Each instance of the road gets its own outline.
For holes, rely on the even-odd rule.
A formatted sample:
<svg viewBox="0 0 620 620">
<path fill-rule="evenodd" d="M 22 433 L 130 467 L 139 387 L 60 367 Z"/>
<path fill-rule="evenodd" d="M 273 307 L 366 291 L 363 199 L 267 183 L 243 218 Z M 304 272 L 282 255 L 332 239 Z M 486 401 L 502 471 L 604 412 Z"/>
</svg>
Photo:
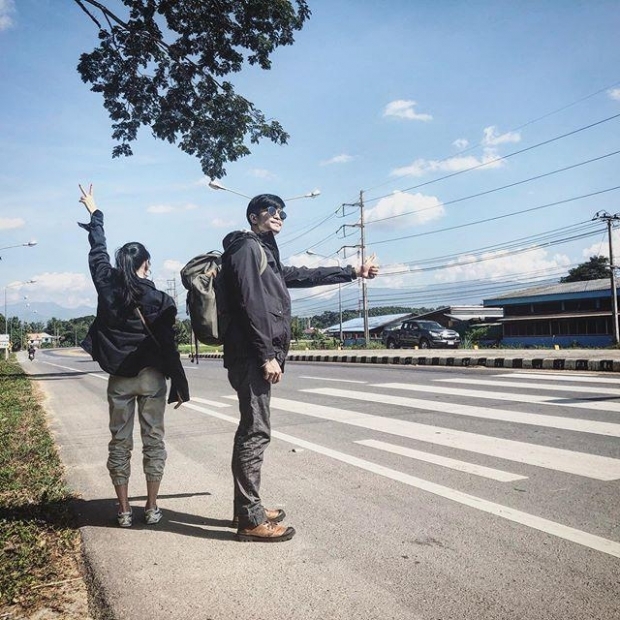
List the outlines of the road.
<svg viewBox="0 0 620 620">
<path fill-rule="evenodd" d="M 113 491 L 105 468 L 107 433 L 106 377 L 90 359 L 76 351 L 39 351 L 35 362 L 22 362 L 45 392 L 50 421 L 67 468 L 69 484 L 82 496 L 78 505 L 89 562 L 107 605 L 118 620 L 151 618 L 223 620 L 340 619 L 371 620 L 620 619 L 620 386 L 614 374 L 467 368 L 376 366 L 324 363 L 287 365 L 284 382 L 273 389 L 273 438 L 263 470 L 263 497 L 269 507 L 284 507 L 298 533 L 292 541 L 280 544 L 240 544 L 229 527 L 232 503 L 229 461 L 237 417 L 236 402 L 220 360 L 185 361 L 193 399 L 179 410 L 167 409 L 166 437 L 169 456 L 160 502 L 165 519 L 153 529 L 138 523 L 129 531 L 115 527 Z M 137 433 L 130 490 L 138 521 L 145 498 Z"/>
</svg>

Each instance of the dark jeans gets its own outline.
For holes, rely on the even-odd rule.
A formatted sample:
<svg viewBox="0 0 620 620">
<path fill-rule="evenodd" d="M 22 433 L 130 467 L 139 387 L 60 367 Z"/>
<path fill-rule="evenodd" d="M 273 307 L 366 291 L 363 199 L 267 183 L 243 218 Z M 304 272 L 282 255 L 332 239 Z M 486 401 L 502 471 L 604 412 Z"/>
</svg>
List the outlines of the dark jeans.
<svg viewBox="0 0 620 620">
<path fill-rule="evenodd" d="M 240 422 L 235 435 L 232 459 L 232 471 L 234 483 L 234 514 L 239 517 L 239 525 L 241 529 L 254 527 L 266 521 L 265 511 L 259 495 L 261 478 L 261 470 L 264 452 L 270 441 L 270 405 L 271 384 L 264 379 L 262 370 L 255 359 L 238 359 L 228 367 L 228 377 L 231 385 L 237 392 L 239 402 Z"/>
</svg>

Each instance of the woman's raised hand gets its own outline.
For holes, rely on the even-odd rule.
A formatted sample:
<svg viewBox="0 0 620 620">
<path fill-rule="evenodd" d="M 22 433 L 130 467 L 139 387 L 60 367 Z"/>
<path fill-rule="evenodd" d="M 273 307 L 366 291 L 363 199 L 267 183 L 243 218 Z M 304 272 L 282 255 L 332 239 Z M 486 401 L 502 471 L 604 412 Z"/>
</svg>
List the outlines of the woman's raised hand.
<svg viewBox="0 0 620 620">
<path fill-rule="evenodd" d="M 88 192 L 85 191 L 79 183 L 79 188 L 82 194 L 81 198 L 79 200 L 87 209 L 91 215 L 98 209 L 94 199 L 93 187 L 91 183 L 89 186 Z"/>
</svg>

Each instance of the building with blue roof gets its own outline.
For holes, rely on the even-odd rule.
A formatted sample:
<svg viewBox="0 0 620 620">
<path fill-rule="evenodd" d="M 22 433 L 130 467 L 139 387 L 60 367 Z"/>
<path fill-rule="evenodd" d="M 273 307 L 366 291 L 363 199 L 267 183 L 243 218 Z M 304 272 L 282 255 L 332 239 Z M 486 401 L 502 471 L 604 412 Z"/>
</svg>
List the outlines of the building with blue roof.
<svg viewBox="0 0 620 620">
<path fill-rule="evenodd" d="M 504 315 L 500 321 L 503 325 L 503 333 L 502 344 L 521 347 L 559 345 L 563 347 L 577 346 L 582 347 L 605 347 L 614 343 L 613 314 L 611 303 L 611 284 L 608 278 L 594 280 L 541 285 L 506 293 L 483 301 L 484 305 L 503 307 Z"/>
</svg>

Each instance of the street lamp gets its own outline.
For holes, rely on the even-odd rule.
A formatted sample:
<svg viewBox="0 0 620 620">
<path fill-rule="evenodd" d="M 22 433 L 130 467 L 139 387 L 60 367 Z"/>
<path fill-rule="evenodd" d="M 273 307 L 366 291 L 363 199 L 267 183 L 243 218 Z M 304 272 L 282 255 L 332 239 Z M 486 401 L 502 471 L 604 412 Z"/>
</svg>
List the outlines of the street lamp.
<svg viewBox="0 0 620 620">
<path fill-rule="evenodd" d="M 0 248 L 0 251 L 7 249 L 9 249 L 19 247 L 32 247 L 36 245 L 37 245 L 37 241 L 32 240 L 30 241 L 25 243 L 9 246 L 7 246 Z M 1 256 L 0 259 L 1 261 Z"/>
<path fill-rule="evenodd" d="M 34 283 L 37 281 L 33 279 L 25 282 L 15 282 L 4 287 L 4 306 L 5 328 L 5 335 L 8 334 L 8 327 L 7 304 L 7 289 L 12 287 L 25 285 Z"/>
<path fill-rule="evenodd" d="M 246 198 L 250 198 L 250 197 L 231 189 L 224 186 L 216 180 L 213 180 L 209 181 L 208 185 L 211 189 L 218 190 L 227 191 Z"/>
<path fill-rule="evenodd" d="M 207 184 L 211 189 L 218 190 L 227 191 L 232 193 L 249 199 L 250 197 L 237 191 L 224 186 L 217 180 L 212 180 Z M 286 203 L 287 202 L 303 198 L 314 198 L 320 195 L 320 190 L 314 189 L 312 191 L 302 195 L 290 198 L 284 199 Z"/>
<path fill-rule="evenodd" d="M 342 305 L 341 294 L 341 284 L 339 281 L 338 286 L 338 295 L 339 317 L 339 339 L 342 346 L 343 340 L 343 327 L 342 329 L 343 322 Z M 310 250 L 306 250 L 306 254 L 312 256 L 317 256 L 317 257 L 329 260 L 335 260 L 340 268 L 342 267 L 340 259 L 337 257 L 330 257 L 319 254 Z"/>
<path fill-rule="evenodd" d="M 320 195 L 321 194 L 320 190 L 316 189 L 309 192 L 308 193 L 298 196 L 284 199 L 286 203 L 287 202 L 303 198 L 314 198 Z"/>
</svg>

